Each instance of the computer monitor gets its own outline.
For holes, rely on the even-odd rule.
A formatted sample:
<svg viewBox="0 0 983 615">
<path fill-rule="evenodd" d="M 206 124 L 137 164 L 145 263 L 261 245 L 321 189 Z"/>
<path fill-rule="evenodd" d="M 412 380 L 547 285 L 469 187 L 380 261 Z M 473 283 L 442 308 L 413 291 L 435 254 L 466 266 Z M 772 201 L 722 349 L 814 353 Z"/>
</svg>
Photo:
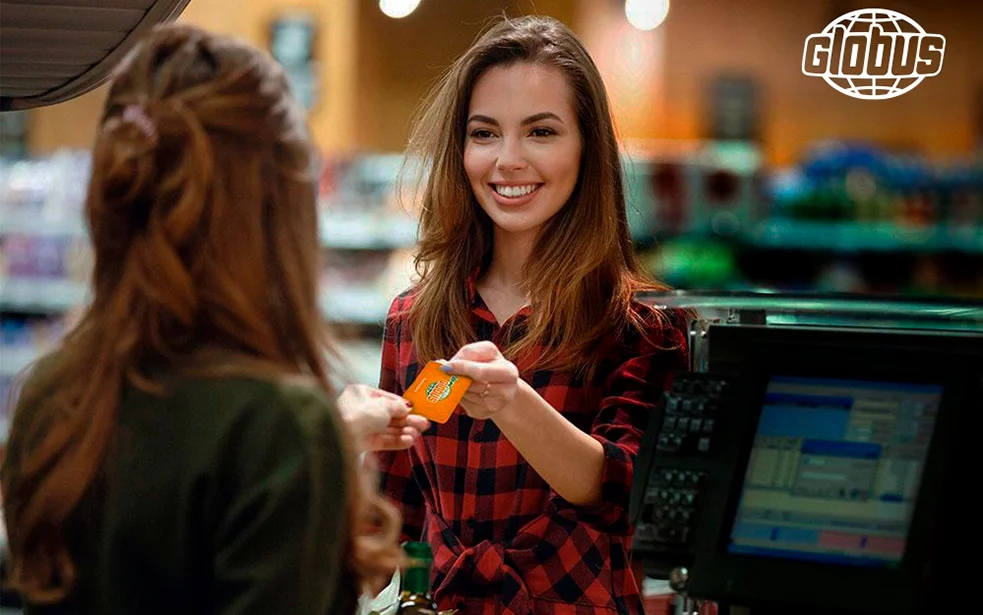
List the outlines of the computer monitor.
<svg viewBox="0 0 983 615">
<path fill-rule="evenodd" d="M 727 548 L 730 553 L 856 566 L 897 568 L 901 562 L 944 387 L 935 384 L 801 377 L 776 374 L 768 382 Z"/>
<path fill-rule="evenodd" d="M 679 374 L 665 398 L 662 417 L 653 417 L 638 455 L 631 510 L 636 529 L 633 546 L 647 573 L 664 579 L 675 566 L 688 568 L 687 592 L 693 597 L 752 607 L 751 613 L 910 615 L 932 612 L 934 595 L 969 588 L 976 578 L 959 559 L 980 557 L 979 509 L 967 501 L 979 479 L 978 441 L 983 428 L 983 334 L 721 324 L 710 327 L 708 373 Z"/>
</svg>

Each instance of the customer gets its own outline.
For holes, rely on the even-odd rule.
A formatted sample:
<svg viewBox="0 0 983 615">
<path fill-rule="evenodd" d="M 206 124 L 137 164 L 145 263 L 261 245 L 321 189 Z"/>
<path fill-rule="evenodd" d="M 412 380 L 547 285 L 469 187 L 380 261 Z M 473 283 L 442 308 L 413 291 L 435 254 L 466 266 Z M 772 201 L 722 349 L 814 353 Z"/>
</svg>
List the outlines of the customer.
<svg viewBox="0 0 983 615">
<path fill-rule="evenodd" d="M 455 62 L 429 98 L 410 142 L 428 173 L 422 192 L 418 283 L 398 297 L 389 310 L 380 387 L 399 394 L 411 384 L 426 360 L 450 359 L 446 371 L 474 379 L 459 408 L 447 423 L 434 426 L 408 451 L 382 454 L 383 491 L 399 504 L 404 517 L 403 538 L 428 540 L 435 552 L 433 585 L 438 605 L 470 614 L 642 613 L 639 591 L 629 563 L 630 524 L 627 511 L 634 463 L 644 429 L 673 371 L 685 367 L 684 314 L 653 309 L 634 301 L 636 291 L 665 288 L 649 278 L 635 257 L 627 223 L 618 146 L 602 79 L 584 46 L 567 27 L 551 18 L 529 17 L 498 22 Z"/>
<path fill-rule="evenodd" d="M 156 27 L 128 58 L 113 80 L 94 148 L 92 175 L 85 209 L 95 257 L 91 305 L 60 347 L 33 370 L 19 397 L 1 474 L 12 558 L 10 579 L 34 613 L 125 614 L 353 614 L 359 593 L 388 581 L 398 561 L 398 515 L 355 470 L 356 447 L 336 408 L 329 383 L 328 344 L 317 303 L 318 255 L 315 152 L 300 108 L 289 94 L 285 74 L 271 59 L 243 43 L 184 25 Z M 407 417 L 404 402 L 394 395 L 356 386 L 341 396 L 340 408 L 359 437 L 377 436 L 376 446 L 406 447 L 426 421 Z"/>
</svg>

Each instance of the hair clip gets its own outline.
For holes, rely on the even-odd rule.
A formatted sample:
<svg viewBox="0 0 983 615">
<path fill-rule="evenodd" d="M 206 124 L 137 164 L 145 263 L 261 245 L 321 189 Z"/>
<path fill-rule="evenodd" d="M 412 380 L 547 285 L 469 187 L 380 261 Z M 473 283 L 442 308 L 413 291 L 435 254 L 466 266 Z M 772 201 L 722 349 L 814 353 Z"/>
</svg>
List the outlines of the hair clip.
<svg viewBox="0 0 983 615">
<path fill-rule="evenodd" d="M 142 107 L 136 104 L 130 104 L 125 107 L 122 114 L 122 119 L 136 125 L 145 135 L 150 140 L 156 142 L 157 136 L 157 130 L 153 122 Z"/>
</svg>

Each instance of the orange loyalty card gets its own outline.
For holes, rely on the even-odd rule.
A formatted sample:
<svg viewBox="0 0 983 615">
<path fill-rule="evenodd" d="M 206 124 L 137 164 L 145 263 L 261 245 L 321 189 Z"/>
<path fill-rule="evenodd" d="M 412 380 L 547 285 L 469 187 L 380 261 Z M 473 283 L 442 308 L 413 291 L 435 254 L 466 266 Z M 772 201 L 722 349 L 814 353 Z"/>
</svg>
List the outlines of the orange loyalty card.
<svg viewBox="0 0 983 615">
<path fill-rule="evenodd" d="M 470 378 L 463 376 L 447 374 L 440 369 L 441 363 L 432 360 L 426 364 L 408 390 L 402 396 L 413 404 L 412 412 L 439 423 L 445 423 L 449 418 L 472 382 Z"/>
</svg>

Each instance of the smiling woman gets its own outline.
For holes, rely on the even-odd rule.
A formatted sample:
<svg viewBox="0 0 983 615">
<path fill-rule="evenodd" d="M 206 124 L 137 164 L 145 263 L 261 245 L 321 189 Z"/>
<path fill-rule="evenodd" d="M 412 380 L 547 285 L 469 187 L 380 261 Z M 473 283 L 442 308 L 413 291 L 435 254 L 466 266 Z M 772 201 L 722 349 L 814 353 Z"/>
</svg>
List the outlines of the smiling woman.
<svg viewBox="0 0 983 615">
<path fill-rule="evenodd" d="M 685 366 L 685 339 L 679 314 L 651 309 L 632 300 L 636 291 L 663 287 L 646 276 L 635 256 L 627 225 L 619 152 L 604 85 L 584 45 L 565 25 L 551 18 L 531 17 L 499 22 L 453 64 L 426 104 L 410 143 L 429 171 L 422 194 L 418 284 L 395 299 L 387 319 L 380 388 L 402 394 L 428 360 L 448 359 L 440 369 L 471 379 L 470 387 L 449 419 L 427 431 L 410 450 L 380 455 L 384 492 L 402 507 L 404 540 L 429 540 L 434 553 L 434 595 L 441 609 L 510 615 L 596 613 L 640 614 L 643 609 L 627 551 L 631 533 L 626 509 L 640 438 L 670 373 Z"/>
<path fill-rule="evenodd" d="M 467 135 L 464 150 L 464 163 L 471 187 L 481 208 L 494 223 L 494 244 L 502 251 L 511 253 L 523 251 L 522 244 L 531 247 L 540 228 L 566 204 L 577 182 L 582 145 L 571 88 L 562 72 L 555 67 L 524 62 L 491 68 L 477 80 L 471 100 Z"/>
</svg>

